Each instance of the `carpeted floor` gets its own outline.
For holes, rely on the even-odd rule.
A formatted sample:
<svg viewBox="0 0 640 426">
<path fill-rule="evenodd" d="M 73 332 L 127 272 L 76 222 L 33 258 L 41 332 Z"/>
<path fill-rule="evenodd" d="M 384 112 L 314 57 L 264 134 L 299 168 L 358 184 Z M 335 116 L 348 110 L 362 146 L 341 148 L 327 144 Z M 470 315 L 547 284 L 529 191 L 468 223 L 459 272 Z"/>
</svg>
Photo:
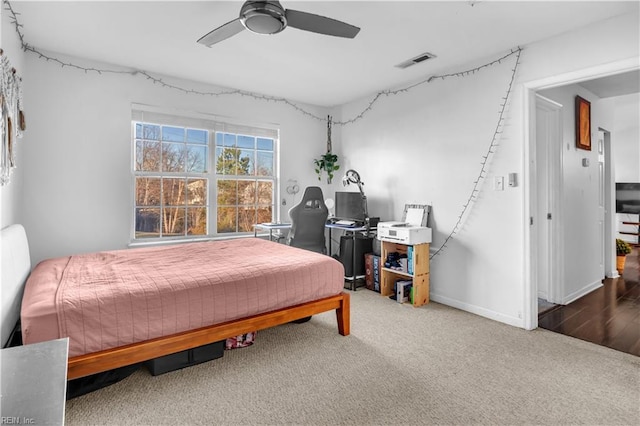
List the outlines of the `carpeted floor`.
<svg viewBox="0 0 640 426">
<path fill-rule="evenodd" d="M 418 308 L 398 304 L 362 288 L 352 295 L 351 336 L 343 337 L 337 333 L 335 313 L 325 313 L 304 324 L 290 324 L 259 332 L 254 346 L 226 352 L 222 359 L 154 377 L 143 369 L 115 385 L 69 401 L 66 408 L 66 425 L 216 424 L 465 424 L 637 425 L 640 418 L 640 358 L 544 330 L 526 331 L 434 303 Z"/>
</svg>

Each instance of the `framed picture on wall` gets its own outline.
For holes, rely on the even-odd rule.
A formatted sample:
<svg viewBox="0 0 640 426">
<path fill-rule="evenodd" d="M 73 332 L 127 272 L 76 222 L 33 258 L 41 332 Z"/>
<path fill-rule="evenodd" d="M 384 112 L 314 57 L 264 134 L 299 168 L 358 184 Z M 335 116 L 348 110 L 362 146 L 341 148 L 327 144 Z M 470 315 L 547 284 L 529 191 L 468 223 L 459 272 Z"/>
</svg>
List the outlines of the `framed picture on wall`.
<svg viewBox="0 0 640 426">
<path fill-rule="evenodd" d="M 590 111 L 590 102 L 576 95 L 575 100 L 575 122 L 576 144 L 577 148 L 587 150 L 591 150 L 591 134 Z"/>
</svg>

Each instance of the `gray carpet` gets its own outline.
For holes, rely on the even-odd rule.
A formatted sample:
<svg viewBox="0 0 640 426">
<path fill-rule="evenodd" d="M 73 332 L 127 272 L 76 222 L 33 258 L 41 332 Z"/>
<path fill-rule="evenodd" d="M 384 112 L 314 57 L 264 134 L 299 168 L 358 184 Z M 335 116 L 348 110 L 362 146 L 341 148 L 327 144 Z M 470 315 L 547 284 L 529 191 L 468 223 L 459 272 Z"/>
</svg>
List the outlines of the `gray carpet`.
<svg viewBox="0 0 640 426">
<path fill-rule="evenodd" d="M 363 288 L 352 294 L 352 327 L 350 337 L 338 335 L 334 312 L 316 316 L 303 325 L 290 324 L 259 332 L 254 346 L 225 352 L 224 358 L 153 378 L 144 368 L 115 385 L 69 401 L 66 408 L 67 425 L 106 424 L 122 425 L 159 424 L 380 424 L 587 424 L 591 425 L 638 424 L 640 420 L 640 358 L 544 330 L 526 331 L 434 303 L 418 308 L 398 304 Z"/>
</svg>

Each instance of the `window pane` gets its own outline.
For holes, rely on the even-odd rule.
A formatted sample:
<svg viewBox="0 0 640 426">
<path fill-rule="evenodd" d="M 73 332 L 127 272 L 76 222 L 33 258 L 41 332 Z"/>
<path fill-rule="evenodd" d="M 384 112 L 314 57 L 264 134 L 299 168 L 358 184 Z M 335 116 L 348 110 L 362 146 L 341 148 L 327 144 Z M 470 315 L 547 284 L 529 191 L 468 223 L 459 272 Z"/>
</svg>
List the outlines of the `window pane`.
<svg viewBox="0 0 640 426">
<path fill-rule="evenodd" d="M 256 207 L 247 207 L 245 208 L 239 208 L 238 226 L 238 232 L 248 232 L 253 231 L 253 226 L 256 222 L 257 219 L 256 214 Z"/>
<path fill-rule="evenodd" d="M 185 235 L 185 208 L 184 207 L 180 208 L 164 208 L 162 216 L 162 230 L 163 236 L 178 236 Z"/>
<path fill-rule="evenodd" d="M 223 133 L 221 146 L 222 145 L 226 147 L 235 147 L 236 145 L 236 135 L 234 134 Z"/>
<path fill-rule="evenodd" d="M 184 171 L 184 158 L 185 146 L 184 144 L 168 143 L 163 143 L 162 146 L 163 171 L 174 172 L 180 172 Z"/>
<path fill-rule="evenodd" d="M 159 140 L 160 138 L 160 126 L 156 125 L 147 124 L 143 124 L 143 131 L 142 136 L 144 139 L 155 140 Z"/>
<path fill-rule="evenodd" d="M 274 140 L 272 139 L 261 138 L 257 138 L 257 149 L 262 150 L 273 151 L 274 149 Z"/>
<path fill-rule="evenodd" d="M 163 202 L 163 206 L 185 206 L 185 179 L 181 178 L 162 178 Z"/>
<path fill-rule="evenodd" d="M 207 209 L 204 207 L 199 207 L 197 208 L 187 208 L 187 235 L 207 235 Z"/>
<path fill-rule="evenodd" d="M 135 170 L 140 171 L 159 171 L 160 167 L 160 144 L 157 142 L 136 140 L 136 159 Z"/>
<path fill-rule="evenodd" d="M 216 148 L 216 170 L 218 174 L 231 175 L 247 175 L 252 168 L 253 164 L 251 158 L 242 158 L 242 151 L 236 148 Z"/>
<path fill-rule="evenodd" d="M 250 136 L 242 135 L 238 135 L 237 138 L 237 148 L 255 149 L 255 138 Z"/>
<path fill-rule="evenodd" d="M 255 175 L 254 168 L 254 160 L 255 150 L 240 150 L 239 157 L 237 173 L 239 175 Z"/>
<path fill-rule="evenodd" d="M 199 146 L 187 145 L 187 172 L 205 173 L 207 170 L 206 163 L 207 165 L 207 154 L 208 150 L 206 146 Z"/>
<path fill-rule="evenodd" d="M 257 203 L 262 205 L 267 204 L 271 205 L 275 203 L 273 203 L 273 182 L 269 181 L 258 181 L 257 185 L 258 191 L 258 196 Z"/>
<path fill-rule="evenodd" d="M 185 129 L 178 127 L 162 126 L 162 140 L 165 141 L 180 142 L 184 142 L 185 138 Z"/>
<path fill-rule="evenodd" d="M 237 181 L 233 180 L 217 180 L 217 204 L 221 206 L 236 205 L 237 203 Z"/>
<path fill-rule="evenodd" d="M 200 205 L 202 206 L 207 205 L 207 179 L 188 179 L 187 184 L 187 205 Z"/>
<path fill-rule="evenodd" d="M 208 131 L 204 130 L 192 129 L 187 129 L 187 137 L 186 141 L 190 143 L 207 144 L 208 142 Z"/>
<path fill-rule="evenodd" d="M 246 181 L 238 180 L 238 205 L 254 205 L 256 202 L 256 181 Z"/>
<path fill-rule="evenodd" d="M 259 207 L 257 211 L 257 218 L 256 223 L 260 223 L 271 222 L 273 219 L 272 207 L 270 206 L 268 207 Z"/>
<path fill-rule="evenodd" d="M 259 176 L 274 176 L 273 157 L 273 153 L 267 152 L 257 151 L 257 170 L 256 174 Z"/>
<path fill-rule="evenodd" d="M 136 206 L 160 206 L 160 179 L 158 178 L 136 177 Z"/>
<path fill-rule="evenodd" d="M 219 207 L 217 210 L 217 233 L 225 233 L 236 232 L 236 219 L 237 209 L 234 207 Z"/>
<path fill-rule="evenodd" d="M 159 237 L 160 225 L 160 208 L 136 208 L 135 227 L 135 238 Z"/>
</svg>

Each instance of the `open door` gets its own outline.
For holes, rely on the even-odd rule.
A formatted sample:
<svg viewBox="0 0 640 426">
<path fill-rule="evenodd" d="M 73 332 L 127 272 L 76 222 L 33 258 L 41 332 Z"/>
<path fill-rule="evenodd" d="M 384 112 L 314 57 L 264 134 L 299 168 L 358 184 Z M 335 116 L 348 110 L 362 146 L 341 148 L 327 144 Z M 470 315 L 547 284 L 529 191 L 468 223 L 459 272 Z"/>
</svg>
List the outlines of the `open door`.
<svg viewBox="0 0 640 426">
<path fill-rule="evenodd" d="M 537 182 L 535 215 L 537 219 L 534 223 L 537 246 L 536 250 L 537 266 L 538 298 L 553 303 L 559 303 L 562 293 L 563 248 L 562 227 L 562 168 L 562 105 L 544 97 L 536 94 L 535 143 L 535 166 Z"/>
</svg>

